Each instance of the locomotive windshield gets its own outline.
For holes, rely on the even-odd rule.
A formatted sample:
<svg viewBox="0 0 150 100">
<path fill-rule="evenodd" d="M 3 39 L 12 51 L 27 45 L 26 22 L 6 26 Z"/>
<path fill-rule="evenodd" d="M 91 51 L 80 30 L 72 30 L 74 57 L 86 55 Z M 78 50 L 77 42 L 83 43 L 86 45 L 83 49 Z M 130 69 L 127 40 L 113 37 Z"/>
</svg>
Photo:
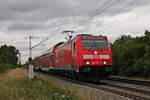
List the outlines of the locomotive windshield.
<svg viewBox="0 0 150 100">
<path fill-rule="evenodd" d="M 108 49 L 108 45 L 107 41 L 103 39 L 104 40 L 94 40 L 90 39 L 92 40 L 82 40 L 82 43 L 83 49 Z"/>
</svg>

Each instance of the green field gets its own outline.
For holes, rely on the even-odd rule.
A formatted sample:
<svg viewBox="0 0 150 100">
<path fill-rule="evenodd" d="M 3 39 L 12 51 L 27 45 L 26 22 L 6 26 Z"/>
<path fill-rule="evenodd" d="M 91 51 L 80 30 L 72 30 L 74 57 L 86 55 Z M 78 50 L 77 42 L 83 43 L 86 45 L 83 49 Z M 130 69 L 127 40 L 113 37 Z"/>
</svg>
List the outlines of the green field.
<svg viewBox="0 0 150 100">
<path fill-rule="evenodd" d="M 9 70 L 9 71 L 0 74 L 0 100 L 80 100 L 79 96 L 76 95 L 68 89 L 63 87 L 63 88 L 57 85 L 55 85 L 55 83 L 49 80 L 45 79 L 36 78 L 32 80 L 30 80 L 27 78 L 26 71 L 18 68 L 18 69 Z"/>
<path fill-rule="evenodd" d="M 65 90 L 61 89 L 57 87 L 53 84 L 49 84 L 51 83 L 47 80 L 37 79 L 35 79 L 30 81 L 28 80 L 0 80 L 1 81 L 0 84 L 0 100 L 78 100 L 80 99 L 68 90 L 67 89 Z"/>
</svg>

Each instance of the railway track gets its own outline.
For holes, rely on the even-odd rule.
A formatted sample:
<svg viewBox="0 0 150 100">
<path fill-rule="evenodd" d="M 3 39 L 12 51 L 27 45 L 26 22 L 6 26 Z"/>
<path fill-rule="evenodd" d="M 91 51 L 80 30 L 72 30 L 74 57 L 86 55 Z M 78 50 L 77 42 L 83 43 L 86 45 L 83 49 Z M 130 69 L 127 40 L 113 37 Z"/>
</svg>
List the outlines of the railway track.
<svg viewBox="0 0 150 100">
<path fill-rule="evenodd" d="M 129 86 L 130 87 L 119 85 L 118 85 L 110 83 L 112 81 L 103 82 L 109 86 L 115 87 L 127 90 L 131 90 L 130 91 L 142 93 L 150 96 L 150 90 L 141 89 Z"/>
<path fill-rule="evenodd" d="M 120 84 L 120 85 L 114 82 L 108 81 L 104 81 L 104 83 L 108 86 L 113 87 L 113 88 L 118 90 L 118 89 L 131 95 L 131 94 L 137 96 L 139 98 L 141 98 L 139 96 L 143 97 L 143 100 L 145 100 L 147 98 L 149 100 L 150 100 L 150 90 L 147 89 L 137 88 L 136 87 L 131 85 L 127 86 L 123 84 Z M 141 99 L 137 99 L 140 100 L 141 100 Z"/>
<path fill-rule="evenodd" d="M 150 100 L 150 92 L 149 91 L 137 89 L 128 87 L 120 86 L 112 84 L 109 84 L 105 82 L 103 84 L 99 85 L 97 85 L 89 83 L 84 82 L 80 82 L 78 83 L 84 85 L 99 89 L 109 92 L 111 92 L 111 93 L 119 95 L 130 98 L 134 100 Z"/>
<path fill-rule="evenodd" d="M 133 87 L 121 86 L 109 83 L 105 81 L 101 82 L 103 83 L 98 85 L 92 83 L 80 81 L 77 81 L 63 77 L 58 76 L 54 75 L 50 75 L 52 76 L 58 79 L 68 81 L 75 84 L 85 85 L 90 87 L 102 90 L 108 92 L 119 95 L 130 98 L 134 100 L 150 100 L 150 91 L 145 90 L 141 89 L 131 88 Z M 48 73 L 43 73 L 41 74 L 49 75 Z"/>
<path fill-rule="evenodd" d="M 115 81 L 123 82 L 133 84 L 143 85 L 146 86 L 150 86 L 150 81 L 139 80 L 133 79 L 122 78 L 120 77 L 110 76 L 112 77 L 108 78 L 108 80 Z"/>
</svg>

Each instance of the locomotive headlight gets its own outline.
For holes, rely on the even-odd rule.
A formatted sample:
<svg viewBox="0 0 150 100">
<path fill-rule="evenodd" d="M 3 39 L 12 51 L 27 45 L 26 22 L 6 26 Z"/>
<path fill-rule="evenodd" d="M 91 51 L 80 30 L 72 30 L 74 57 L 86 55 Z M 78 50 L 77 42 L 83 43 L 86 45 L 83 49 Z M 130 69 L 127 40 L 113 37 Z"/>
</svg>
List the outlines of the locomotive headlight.
<svg viewBox="0 0 150 100">
<path fill-rule="evenodd" d="M 87 61 L 86 64 L 90 64 L 91 63 Z"/>
<path fill-rule="evenodd" d="M 93 59 L 93 55 L 83 55 L 83 59 Z"/>
<path fill-rule="evenodd" d="M 105 62 L 104 60 L 103 64 L 107 64 L 106 60 Z"/>
<path fill-rule="evenodd" d="M 106 54 L 102 54 L 98 56 L 102 59 L 109 59 L 110 58 L 109 55 Z"/>
<path fill-rule="evenodd" d="M 94 54 L 97 54 L 99 52 L 95 51 L 94 50 Z"/>
</svg>

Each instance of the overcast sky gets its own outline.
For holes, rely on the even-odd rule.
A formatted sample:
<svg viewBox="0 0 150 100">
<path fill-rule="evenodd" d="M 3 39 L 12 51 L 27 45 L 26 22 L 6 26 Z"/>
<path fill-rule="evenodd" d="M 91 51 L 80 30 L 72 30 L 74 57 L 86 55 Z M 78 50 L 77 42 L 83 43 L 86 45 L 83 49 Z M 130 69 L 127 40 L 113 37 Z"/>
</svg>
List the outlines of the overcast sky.
<svg viewBox="0 0 150 100">
<path fill-rule="evenodd" d="M 28 52 L 29 40 L 28 38 L 30 35 L 34 37 L 32 40 L 32 47 L 38 43 L 48 36 L 48 40 L 41 45 L 33 49 L 33 57 L 38 56 L 57 43 L 61 41 L 65 41 L 65 34 L 61 33 L 64 30 L 73 30 L 76 32 L 75 35 L 81 33 L 88 33 L 98 35 L 98 34 L 107 35 L 111 43 L 112 42 L 121 35 L 125 34 L 129 34 L 132 36 L 142 36 L 145 30 L 150 30 L 150 0 L 0 0 L 0 46 L 5 44 L 14 46 L 19 49 L 22 55 L 22 62 L 25 62 L 27 60 L 29 52 Z"/>
</svg>

